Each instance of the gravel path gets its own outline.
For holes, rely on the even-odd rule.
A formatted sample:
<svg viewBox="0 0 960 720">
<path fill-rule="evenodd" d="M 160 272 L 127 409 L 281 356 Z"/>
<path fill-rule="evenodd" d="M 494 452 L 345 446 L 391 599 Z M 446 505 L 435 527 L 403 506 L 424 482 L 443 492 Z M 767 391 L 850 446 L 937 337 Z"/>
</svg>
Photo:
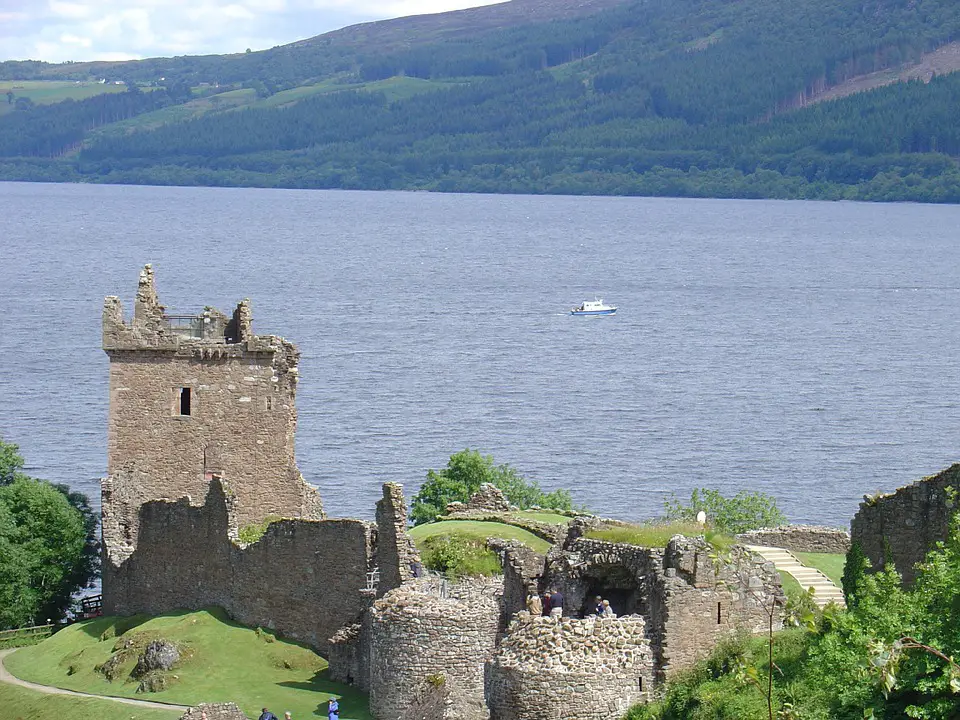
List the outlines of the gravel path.
<svg viewBox="0 0 960 720">
<path fill-rule="evenodd" d="M 179 705 L 108 696 L 97 695 L 73 691 L 55 687 L 37 684 L 18 679 L 7 671 L 3 664 L 3 659 L 17 649 L 8 649 L 0 651 L 0 682 L 18 686 L 48 695 L 65 695 L 98 699 L 112 701 L 147 708 L 187 711 L 190 707 Z"/>
</svg>

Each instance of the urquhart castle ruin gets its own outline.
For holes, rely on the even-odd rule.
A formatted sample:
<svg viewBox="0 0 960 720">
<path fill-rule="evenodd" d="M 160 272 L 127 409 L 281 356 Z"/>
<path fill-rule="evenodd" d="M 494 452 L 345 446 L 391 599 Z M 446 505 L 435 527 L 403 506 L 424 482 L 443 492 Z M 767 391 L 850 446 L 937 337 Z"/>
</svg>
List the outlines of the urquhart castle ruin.
<svg viewBox="0 0 960 720">
<path fill-rule="evenodd" d="M 209 307 L 195 317 L 170 314 L 159 302 L 150 265 L 141 272 L 132 316 L 126 320 L 118 297 L 106 297 L 103 314 L 103 347 L 110 359 L 108 475 L 102 482 L 104 613 L 117 615 L 154 614 L 220 605 L 241 624 L 264 627 L 309 644 L 330 661 L 330 679 L 349 683 L 369 694 L 371 714 L 379 720 L 542 720 L 550 718 L 614 720 L 677 672 L 706 656 L 720 638 L 737 631 L 762 632 L 781 626 L 782 589 L 774 566 L 740 546 L 720 554 L 702 538 L 674 537 L 663 547 L 642 547 L 587 538 L 587 531 L 601 520 L 581 515 L 558 527 L 530 521 L 523 526 L 551 544 L 545 556 L 516 541 L 489 540 L 503 565 L 500 576 L 453 581 L 425 572 L 410 536 L 402 486 L 386 483 L 373 522 L 326 517 L 318 492 L 304 481 L 293 457 L 299 353 L 293 344 L 276 336 L 254 334 L 250 304 L 244 299 L 230 316 Z M 510 509 L 494 487 L 489 486 L 471 503 L 447 508 L 463 517 L 501 516 Z M 566 599 L 562 617 L 531 616 L 525 600 L 547 589 L 561 589 Z M 581 617 L 597 594 L 616 599 L 619 618 Z M 239 529 L 279 515 L 256 543 L 241 542 Z"/>
</svg>

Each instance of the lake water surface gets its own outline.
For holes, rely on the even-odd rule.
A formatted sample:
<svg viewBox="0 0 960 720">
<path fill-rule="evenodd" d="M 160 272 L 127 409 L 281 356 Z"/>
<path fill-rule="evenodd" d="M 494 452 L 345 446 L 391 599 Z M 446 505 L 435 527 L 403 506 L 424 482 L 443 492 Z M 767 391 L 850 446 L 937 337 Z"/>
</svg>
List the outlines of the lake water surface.
<svg viewBox="0 0 960 720">
<path fill-rule="evenodd" d="M 154 263 L 161 300 L 173 311 L 194 312 L 209 304 L 228 311 L 242 297 L 252 298 L 256 332 L 282 334 L 302 349 L 297 453 L 305 477 L 320 488 L 330 515 L 371 517 L 381 482 L 394 480 L 414 492 L 428 468 L 441 468 L 451 453 L 468 446 L 492 454 L 548 488 L 571 487 L 576 501 L 601 514 L 629 519 L 655 516 L 670 492 L 686 497 L 695 486 L 774 493 L 792 521 L 846 525 L 863 494 L 891 489 L 957 461 L 960 451 L 960 207 L 799 202 L 504 196 L 0 183 L 0 437 L 19 444 L 32 474 L 75 486 L 99 499 L 96 479 L 105 472 L 108 362 L 99 345 L 102 296 L 119 294 L 129 312 L 140 266 Z M 568 308 L 598 295 L 621 308 L 614 318 L 571 318 Z"/>
</svg>

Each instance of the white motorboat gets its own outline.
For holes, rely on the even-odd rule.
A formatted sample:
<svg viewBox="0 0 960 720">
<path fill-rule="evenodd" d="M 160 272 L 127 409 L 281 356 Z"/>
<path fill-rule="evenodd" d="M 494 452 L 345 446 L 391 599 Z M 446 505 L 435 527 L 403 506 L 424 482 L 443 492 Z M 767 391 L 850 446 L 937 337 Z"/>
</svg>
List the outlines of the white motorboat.
<svg viewBox="0 0 960 720">
<path fill-rule="evenodd" d="M 570 312 L 571 315 L 613 315 L 617 310 L 616 306 L 606 305 L 602 299 L 592 301 L 585 301 L 580 306 L 572 308 Z"/>
</svg>

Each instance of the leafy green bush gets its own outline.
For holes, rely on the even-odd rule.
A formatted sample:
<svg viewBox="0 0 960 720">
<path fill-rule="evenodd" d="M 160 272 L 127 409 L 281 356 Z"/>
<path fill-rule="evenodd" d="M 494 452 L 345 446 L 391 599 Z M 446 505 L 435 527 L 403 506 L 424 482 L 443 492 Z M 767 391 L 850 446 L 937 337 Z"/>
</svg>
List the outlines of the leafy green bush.
<svg viewBox="0 0 960 720">
<path fill-rule="evenodd" d="M 73 603 L 73 595 L 92 581 L 99 566 L 98 517 L 91 509 L 86 496 L 71 491 L 68 487 L 34 479 L 22 473 L 23 461 L 16 445 L 0 440 L 0 630 L 61 620 Z"/>
<path fill-rule="evenodd" d="M 569 491 L 561 489 L 545 493 L 536 481 L 525 480 L 515 469 L 506 464 L 495 465 L 492 456 L 485 456 L 474 450 L 466 449 L 450 456 L 447 467 L 439 471 L 429 470 L 425 481 L 412 501 L 411 516 L 415 524 L 431 522 L 444 512 L 447 504 L 454 501 L 466 502 L 485 483 L 490 483 L 501 489 L 508 501 L 523 510 L 534 506 L 564 511 L 572 511 L 572 501 Z"/>
<path fill-rule="evenodd" d="M 501 573 L 501 566 L 496 554 L 486 546 L 484 541 L 456 535 L 439 535 L 424 539 L 421 556 L 425 566 L 430 570 L 443 573 L 452 578 L 472 576 L 489 576 Z"/>
<path fill-rule="evenodd" d="M 589 530 L 586 534 L 587 538 L 634 545 L 642 547 L 665 547 L 673 535 L 684 535 L 688 537 L 702 536 L 717 549 L 727 550 L 735 543 L 735 539 L 708 526 L 703 526 L 695 522 L 655 522 L 641 525 L 612 525 Z"/>
<path fill-rule="evenodd" d="M 732 497 L 726 497 L 716 490 L 705 488 L 693 489 L 689 502 L 685 503 L 675 496 L 668 498 L 664 504 L 667 519 L 693 521 L 700 511 L 705 511 L 709 525 L 722 532 L 736 534 L 765 527 L 775 527 L 786 523 L 786 517 L 779 509 L 775 498 L 760 492 L 741 491 Z"/>
<path fill-rule="evenodd" d="M 240 541 L 245 544 L 249 544 L 257 542 L 262 538 L 270 524 L 281 519 L 279 515 L 268 515 L 260 522 L 247 525 L 238 530 L 238 536 Z"/>
</svg>

